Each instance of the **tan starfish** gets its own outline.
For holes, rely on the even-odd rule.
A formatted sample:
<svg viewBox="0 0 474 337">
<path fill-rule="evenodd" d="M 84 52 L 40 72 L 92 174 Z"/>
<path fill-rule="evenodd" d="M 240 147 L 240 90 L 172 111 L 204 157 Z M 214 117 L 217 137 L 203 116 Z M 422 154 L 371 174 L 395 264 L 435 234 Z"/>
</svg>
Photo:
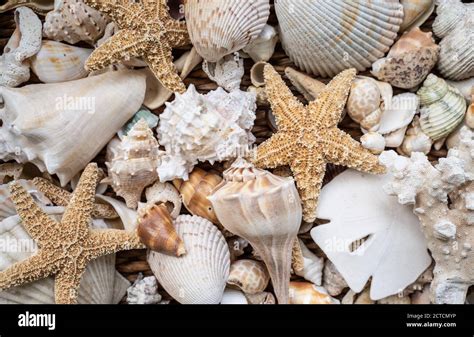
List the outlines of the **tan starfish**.
<svg viewBox="0 0 474 337">
<path fill-rule="evenodd" d="M 92 213 L 98 172 L 96 164 L 89 164 L 86 168 L 72 197 L 60 223 L 52 219 L 35 203 L 33 199 L 21 185 L 15 182 L 10 185 L 11 198 L 15 205 L 24 227 L 32 238 L 38 243 L 39 249 L 36 254 L 25 260 L 17 263 L 0 273 L 0 290 L 4 290 L 50 276 L 55 275 L 55 302 L 63 304 L 76 304 L 81 278 L 89 262 L 101 256 L 124 250 L 144 248 L 136 234 L 122 230 L 102 229 L 103 230 L 89 228 Z"/>
<path fill-rule="evenodd" d="M 326 168 L 326 163 L 342 165 L 359 170 L 372 173 L 383 173 L 386 169 L 378 163 L 378 158 L 365 149 L 349 135 L 337 128 L 353 80 L 356 74 L 356 69 L 349 69 L 339 74 L 322 90 L 317 99 L 305 106 L 295 97 L 279 75 L 271 65 L 266 65 L 264 71 L 266 90 L 279 131 L 258 147 L 254 161 L 255 165 L 262 168 L 274 168 L 279 166 L 288 165 L 292 170 L 303 204 L 303 219 L 308 222 L 313 222 L 316 218 L 316 206 Z"/>
<path fill-rule="evenodd" d="M 187 45 L 190 41 L 185 22 L 177 21 L 170 16 L 166 0 L 142 0 L 138 1 L 122 0 L 85 0 L 86 4 L 108 15 L 118 26 L 120 30 L 92 53 L 86 63 L 86 69 L 91 70 L 98 70 L 115 63 L 135 57 L 142 57 L 154 74 L 166 88 L 174 92 L 182 93 L 186 91 L 186 87 L 179 76 L 173 63 L 172 48 Z"/>
</svg>

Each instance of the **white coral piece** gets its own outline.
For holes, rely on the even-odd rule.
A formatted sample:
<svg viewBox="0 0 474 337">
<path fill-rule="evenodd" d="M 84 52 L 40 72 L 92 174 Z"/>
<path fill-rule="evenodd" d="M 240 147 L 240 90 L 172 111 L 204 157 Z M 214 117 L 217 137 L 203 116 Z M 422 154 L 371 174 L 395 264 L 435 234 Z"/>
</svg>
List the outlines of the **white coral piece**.
<svg viewBox="0 0 474 337">
<path fill-rule="evenodd" d="M 203 71 L 207 74 L 210 79 L 215 82 L 221 87 L 225 89 L 230 92 L 235 90 L 239 90 L 242 78 L 243 78 L 245 70 L 244 67 L 243 59 L 239 58 L 238 52 L 234 54 L 228 55 L 223 58 L 215 63 L 209 62 L 205 60 L 202 66 Z"/>
<path fill-rule="evenodd" d="M 160 302 L 162 298 L 158 291 L 158 285 L 155 277 L 153 276 L 143 278 L 141 273 L 133 285 L 127 289 L 127 304 L 156 304 Z"/>
</svg>

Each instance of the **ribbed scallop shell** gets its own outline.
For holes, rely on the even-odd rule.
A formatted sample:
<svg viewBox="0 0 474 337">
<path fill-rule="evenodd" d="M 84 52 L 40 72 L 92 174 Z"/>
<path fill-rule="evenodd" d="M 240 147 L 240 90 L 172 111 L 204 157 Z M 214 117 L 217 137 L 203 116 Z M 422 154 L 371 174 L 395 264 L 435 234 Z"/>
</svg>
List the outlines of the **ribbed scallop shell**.
<svg viewBox="0 0 474 337">
<path fill-rule="evenodd" d="M 84 68 L 84 64 L 91 53 L 92 49 L 81 48 L 54 41 L 43 41 L 41 49 L 36 55 L 31 58 L 31 67 L 33 71 L 43 83 L 51 83 L 64 82 L 79 79 L 86 77 L 88 73 Z"/>
<path fill-rule="evenodd" d="M 318 0 L 275 0 L 275 9 L 280 25 L 280 36 L 284 48 L 287 54 L 295 64 L 306 72 L 326 77 L 332 77 L 343 70 L 353 67 L 360 71 L 367 69 L 376 60 L 383 57 L 396 38 L 403 18 L 403 9 L 398 0 L 379 0 L 369 1 L 354 0 L 348 1 L 336 0 L 332 1 Z"/>
<path fill-rule="evenodd" d="M 241 49 L 257 38 L 264 27 L 270 14 L 270 4 L 269 0 L 216 0 L 198 1 L 193 0 L 185 2 L 185 13 L 186 21 L 191 40 L 194 46 L 202 57 L 209 62 L 216 62 L 225 56 Z"/>
<path fill-rule="evenodd" d="M 217 304 L 221 301 L 229 274 L 230 264 L 230 255 L 228 246 L 221 232 L 212 223 L 205 219 L 197 216 L 181 215 L 175 221 L 176 231 L 185 243 L 186 254 L 180 258 L 155 252 L 149 252 L 148 262 L 154 274 L 163 288 L 176 300 L 183 304 Z"/>
<path fill-rule="evenodd" d="M 421 108 L 420 111 L 420 123 L 422 131 L 434 141 L 438 140 L 447 136 L 461 123 L 464 117 L 467 107 L 466 101 L 458 90 L 450 86 L 442 79 L 430 74 L 425 81 L 422 88 L 416 93 L 420 99 Z"/>
</svg>

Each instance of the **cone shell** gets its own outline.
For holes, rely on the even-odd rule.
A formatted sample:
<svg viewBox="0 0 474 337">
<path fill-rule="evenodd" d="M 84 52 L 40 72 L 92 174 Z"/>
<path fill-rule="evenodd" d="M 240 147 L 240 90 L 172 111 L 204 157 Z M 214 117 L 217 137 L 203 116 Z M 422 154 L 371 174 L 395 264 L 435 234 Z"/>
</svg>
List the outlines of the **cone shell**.
<svg viewBox="0 0 474 337">
<path fill-rule="evenodd" d="M 280 25 L 280 37 L 285 51 L 292 61 L 300 68 L 306 72 L 325 77 L 332 77 L 344 70 L 353 67 L 360 71 L 367 69 L 376 60 L 382 58 L 396 39 L 403 17 L 403 9 L 398 0 L 388 0 L 363 1 L 359 0 L 347 1 L 339 0 L 331 1 L 309 0 L 301 0 L 296 2 L 292 0 L 277 0 L 274 5 Z"/>
<path fill-rule="evenodd" d="M 227 55 L 240 50 L 258 37 L 265 25 L 270 14 L 270 0 L 249 0 L 245 1 L 237 0 L 208 0 L 206 1 L 187 1 L 184 5 L 186 21 L 191 40 L 200 55 L 206 60 L 210 62 L 216 62 Z"/>
<path fill-rule="evenodd" d="M 315 286 L 314 284 L 307 282 L 290 282 L 290 304 L 339 304 L 338 300 L 331 297 L 323 287 Z"/>
<path fill-rule="evenodd" d="M 239 287 L 245 294 L 255 294 L 264 291 L 268 284 L 270 277 L 263 262 L 247 259 L 234 261 L 230 268 L 230 274 L 227 283 Z"/>
<path fill-rule="evenodd" d="M 243 159 L 238 158 L 229 169 L 224 172 L 224 181 L 215 189 L 213 194 L 209 197 L 219 220 L 226 229 L 235 234 L 248 240 L 258 255 L 263 259 L 270 274 L 275 292 L 280 303 L 288 303 L 288 284 L 290 277 L 290 270 L 293 244 L 301 224 L 302 214 L 301 202 L 293 178 L 285 178 L 274 175 L 267 171 L 258 169 Z"/>
<path fill-rule="evenodd" d="M 221 183 L 222 179 L 218 174 L 212 172 L 208 172 L 199 168 L 195 168 L 189 175 L 189 180 L 185 181 L 178 179 L 174 180 L 173 183 L 178 190 L 182 197 L 183 203 L 190 213 L 194 215 L 200 216 L 216 224 L 220 224 L 218 220 L 211 203 L 208 199 L 208 197 L 212 192 L 215 187 Z"/>
<path fill-rule="evenodd" d="M 31 67 L 33 71 L 43 83 L 53 83 L 70 81 L 86 77 L 88 73 L 84 68 L 84 64 L 91 53 L 92 49 L 81 48 L 54 41 L 43 41 L 41 49 L 36 55 L 31 58 Z"/>
<path fill-rule="evenodd" d="M 153 206 L 143 208 L 139 213 L 137 232 L 141 242 L 153 251 L 180 256 L 184 254 L 185 252 L 184 244 L 174 228 L 173 221 L 167 208 L 163 203 L 159 205 L 151 205 Z"/>
<path fill-rule="evenodd" d="M 420 123 L 422 131 L 434 141 L 436 141 L 449 135 L 462 121 L 466 112 L 467 106 L 465 99 L 458 90 L 450 86 L 442 79 L 432 74 L 429 74 L 422 87 L 417 93 L 420 99 L 421 108 L 420 111 Z"/>
<path fill-rule="evenodd" d="M 230 262 L 230 256 L 227 244 L 222 234 L 212 223 L 205 219 L 197 216 L 181 215 L 175 221 L 176 232 L 184 240 L 186 254 L 178 258 L 156 252 L 149 252 L 147 260 L 155 276 L 163 287 L 174 299 L 183 304 L 217 304 L 221 301 L 229 274 Z"/>
</svg>

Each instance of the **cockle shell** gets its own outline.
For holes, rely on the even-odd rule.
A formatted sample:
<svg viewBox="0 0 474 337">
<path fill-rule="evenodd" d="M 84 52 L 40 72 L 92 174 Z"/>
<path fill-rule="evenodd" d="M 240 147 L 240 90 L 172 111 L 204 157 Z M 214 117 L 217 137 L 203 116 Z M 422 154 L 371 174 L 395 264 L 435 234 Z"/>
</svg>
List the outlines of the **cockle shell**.
<svg viewBox="0 0 474 337">
<path fill-rule="evenodd" d="M 274 175 L 267 171 L 258 169 L 240 157 L 224 173 L 224 179 L 209 198 L 219 220 L 224 227 L 231 232 L 246 239 L 265 263 L 269 272 L 279 303 L 288 303 L 288 286 L 292 256 L 292 247 L 300 226 L 302 217 L 301 201 L 292 178 L 285 178 Z"/>
<path fill-rule="evenodd" d="M 432 74 L 430 74 L 425 81 L 422 87 L 418 90 L 417 95 L 419 96 L 421 105 L 420 114 L 420 123 L 422 131 L 434 141 L 441 139 L 449 135 L 463 120 L 467 108 L 466 101 L 459 91 L 452 87 L 448 86 L 444 80 Z"/>
<path fill-rule="evenodd" d="M 145 188 L 159 179 L 156 170 L 160 162 L 161 151 L 159 149 L 159 145 L 147 123 L 144 119 L 141 119 L 130 131 L 123 139 L 116 156 L 111 161 L 106 163 L 109 170 L 109 175 L 112 181 L 112 186 L 117 195 L 123 197 L 128 207 L 136 209 L 142 193 Z"/>
<path fill-rule="evenodd" d="M 197 167 L 189 174 L 189 180 L 185 181 L 178 179 L 173 181 L 174 186 L 178 189 L 186 208 L 191 214 L 200 216 L 210 221 L 215 224 L 219 224 L 219 222 L 211 204 L 207 197 L 212 194 L 213 189 L 221 183 L 222 179 L 219 175 L 211 171 L 206 171 Z"/>
<path fill-rule="evenodd" d="M 156 252 L 149 252 L 147 260 L 155 276 L 163 287 L 174 299 L 183 304 L 217 304 L 221 301 L 229 274 L 230 258 L 228 246 L 222 234 L 212 223 L 205 219 L 197 216 L 181 215 L 175 220 L 176 231 L 185 243 L 186 254 L 178 258 Z"/>
<path fill-rule="evenodd" d="M 272 56 L 275 50 L 276 43 L 278 42 L 278 35 L 277 30 L 273 27 L 269 25 L 265 25 L 260 34 L 256 39 L 251 42 L 245 47 L 244 46 L 243 51 L 250 56 L 254 62 L 263 61 L 268 61 Z"/>
<path fill-rule="evenodd" d="M 184 6 L 186 21 L 191 40 L 194 46 L 202 57 L 209 62 L 216 62 L 227 55 L 240 50 L 257 38 L 264 27 L 270 14 L 270 0 L 250 0 L 246 1 L 236 0 L 209 0 L 207 1 L 187 1 Z"/>
<path fill-rule="evenodd" d="M 243 59 L 239 58 L 238 53 L 235 53 L 224 57 L 220 60 L 216 62 L 209 62 L 205 60 L 202 65 L 203 71 L 207 74 L 210 79 L 228 91 L 232 91 L 237 90 L 240 88 L 241 81 L 245 71 L 244 66 Z"/>
<path fill-rule="evenodd" d="M 81 48 L 54 41 L 43 41 L 40 51 L 36 55 L 31 58 L 31 69 L 43 83 L 51 83 L 64 82 L 79 79 L 86 77 L 88 73 L 84 68 L 84 63 L 92 52 L 92 49 Z"/>
<path fill-rule="evenodd" d="M 296 2 L 292 0 L 277 0 L 274 5 L 280 26 L 280 38 L 286 53 L 297 66 L 308 73 L 325 77 L 331 77 L 348 68 L 355 68 L 360 71 L 367 69 L 374 62 L 385 54 L 396 39 L 403 17 L 403 8 L 398 0 L 390 0 L 362 1 L 358 0 L 348 1 L 339 0 L 331 1 L 309 0 L 301 0 Z"/>
<path fill-rule="evenodd" d="M 289 304 L 340 304 L 339 300 L 331 297 L 323 287 L 315 286 L 314 284 L 307 282 L 290 282 L 289 294 Z"/>
<path fill-rule="evenodd" d="M 161 203 L 167 205 L 169 211 L 172 218 L 177 218 L 180 213 L 182 205 L 182 200 L 179 193 L 174 186 L 169 183 L 165 183 L 157 181 L 151 186 L 146 189 L 145 193 L 146 197 L 147 205 L 158 205 Z"/>
<path fill-rule="evenodd" d="M 30 8 L 35 12 L 39 14 L 44 15 L 53 9 L 53 0 L 7 0 L 4 4 L 0 6 L 0 14 L 10 10 L 20 7 L 26 7 Z"/>
<path fill-rule="evenodd" d="M 236 90 L 228 93 L 221 88 L 204 95 L 197 92 L 194 85 L 190 85 L 187 91 L 183 94 L 177 94 L 175 100 L 171 103 L 166 103 L 166 108 L 160 116 L 160 123 L 157 131 L 160 143 L 167 150 L 158 169 L 160 181 L 167 181 L 175 179 L 188 179 L 188 174 L 199 161 L 208 161 L 212 164 L 216 161 L 230 160 L 245 152 L 246 155 L 255 138 L 250 132 L 255 118 L 256 98 L 254 94 Z"/>
<path fill-rule="evenodd" d="M 435 7 L 435 0 L 399 0 L 402 5 L 404 14 L 403 21 L 400 27 L 401 32 L 408 30 L 414 27 L 418 27 L 424 23 L 430 16 L 433 12 Z"/>
<path fill-rule="evenodd" d="M 29 80 L 30 76 L 30 66 L 27 59 L 37 53 L 41 47 L 41 22 L 34 12 L 30 9 L 26 7 L 16 8 L 14 17 L 16 25 L 16 29 L 6 45 L 3 53 L 0 57 L 0 85 L 3 86 L 15 87 Z"/>
<path fill-rule="evenodd" d="M 306 100 L 311 101 L 315 100 L 320 92 L 324 89 L 326 85 L 322 82 L 315 79 L 290 67 L 285 68 L 285 74 L 295 88 L 304 96 Z"/>
<path fill-rule="evenodd" d="M 0 160 L 15 160 L 20 163 L 31 162 L 42 171 L 58 175 L 63 187 L 98 154 L 113 136 L 139 108 L 143 100 L 145 85 L 144 75 L 129 70 L 108 73 L 89 78 L 57 84 L 35 84 L 16 89 L 0 87 L 0 96 L 4 106 L 0 110 L 0 115 L 3 125 L 0 129 Z"/>
<path fill-rule="evenodd" d="M 415 28 L 410 31 L 405 33 L 392 47 L 386 57 L 375 62 L 372 67 L 372 74 L 382 81 L 387 82 L 396 87 L 407 89 L 412 88 L 420 84 L 430 72 L 438 60 L 439 48 L 435 43 L 431 32 L 422 32 L 419 28 Z"/>
<path fill-rule="evenodd" d="M 61 41 L 65 41 L 71 44 L 75 44 L 81 41 L 84 41 L 93 45 L 96 41 L 103 33 L 108 22 L 108 18 L 100 12 L 88 6 L 81 0 L 54 0 L 54 10 L 50 12 L 46 15 L 43 31 L 45 36 L 52 40 Z"/>
<path fill-rule="evenodd" d="M 227 281 L 228 284 L 238 286 L 245 294 L 255 294 L 264 291 L 266 288 L 270 279 L 268 272 L 265 266 L 262 262 L 248 259 L 236 260 L 231 264 L 229 278 Z"/>
</svg>

